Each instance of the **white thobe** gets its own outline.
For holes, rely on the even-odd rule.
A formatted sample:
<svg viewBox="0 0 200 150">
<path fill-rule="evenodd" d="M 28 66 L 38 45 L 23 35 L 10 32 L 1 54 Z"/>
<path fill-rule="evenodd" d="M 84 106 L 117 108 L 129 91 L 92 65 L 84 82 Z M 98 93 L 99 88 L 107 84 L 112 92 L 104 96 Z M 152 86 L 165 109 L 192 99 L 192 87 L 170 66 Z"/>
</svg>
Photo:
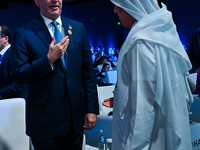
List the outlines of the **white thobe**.
<svg viewBox="0 0 200 150">
<path fill-rule="evenodd" d="M 176 31 L 176 27 L 173 22 L 171 14 L 165 7 L 139 20 L 135 26 L 131 30 L 120 51 L 117 69 L 117 84 L 114 92 L 113 125 L 112 130 L 113 146 L 113 150 L 141 150 L 145 147 L 150 150 L 192 150 L 191 142 L 188 110 L 193 100 L 187 81 L 186 76 L 187 72 L 191 69 L 191 65 L 187 55 L 181 43 Z"/>
</svg>

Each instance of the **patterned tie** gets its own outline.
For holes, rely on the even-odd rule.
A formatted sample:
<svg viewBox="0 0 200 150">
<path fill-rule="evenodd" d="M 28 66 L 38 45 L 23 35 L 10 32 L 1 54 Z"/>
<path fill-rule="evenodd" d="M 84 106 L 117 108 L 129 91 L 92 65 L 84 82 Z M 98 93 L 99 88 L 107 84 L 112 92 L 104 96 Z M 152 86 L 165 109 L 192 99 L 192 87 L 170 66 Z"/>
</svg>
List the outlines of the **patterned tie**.
<svg viewBox="0 0 200 150">
<path fill-rule="evenodd" d="M 54 26 L 55 31 L 54 29 L 54 37 L 56 42 L 54 43 L 56 44 L 60 42 L 63 38 L 63 37 L 57 26 L 58 25 L 56 21 L 54 21 L 50 23 Z M 61 58 L 63 63 L 65 67 L 66 70 L 67 66 L 67 56 L 66 51 L 62 56 Z"/>
</svg>

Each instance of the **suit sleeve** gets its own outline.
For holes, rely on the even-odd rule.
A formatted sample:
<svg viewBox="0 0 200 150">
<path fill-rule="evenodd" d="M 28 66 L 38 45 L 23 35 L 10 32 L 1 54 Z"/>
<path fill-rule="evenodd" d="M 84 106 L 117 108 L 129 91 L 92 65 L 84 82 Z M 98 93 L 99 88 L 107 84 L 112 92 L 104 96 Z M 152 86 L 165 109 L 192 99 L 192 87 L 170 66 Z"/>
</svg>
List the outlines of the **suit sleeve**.
<svg viewBox="0 0 200 150">
<path fill-rule="evenodd" d="M 86 113 L 92 113 L 99 114 L 99 108 L 97 95 L 96 78 L 93 65 L 92 63 L 92 59 L 91 54 L 89 42 L 87 37 L 84 25 L 82 27 L 83 33 L 83 37 L 82 37 L 84 42 L 84 46 L 83 51 L 84 49 L 83 56 L 83 83 L 86 95 Z"/>
<path fill-rule="evenodd" d="M 4 99 L 8 98 L 17 97 L 19 96 L 19 92 L 20 92 L 24 89 L 24 85 L 17 85 L 14 83 L 12 83 L 12 84 L 5 87 L 1 89 L 0 90 L 0 99 Z"/>
<path fill-rule="evenodd" d="M 29 32 L 24 29 L 22 32 L 20 29 L 15 29 L 13 36 L 12 49 L 11 57 L 12 65 L 12 79 L 18 84 L 26 84 L 34 81 L 38 79 L 43 76 L 52 72 L 49 61 L 47 57 L 47 55 L 42 56 L 35 60 L 31 60 L 30 57 L 31 54 L 30 53 L 31 46 L 37 43 L 34 43 L 34 39 L 32 39 L 32 43 L 28 42 L 26 39 L 26 38 L 30 38 L 32 37 L 27 37 L 25 38 L 23 32 Z"/>
</svg>

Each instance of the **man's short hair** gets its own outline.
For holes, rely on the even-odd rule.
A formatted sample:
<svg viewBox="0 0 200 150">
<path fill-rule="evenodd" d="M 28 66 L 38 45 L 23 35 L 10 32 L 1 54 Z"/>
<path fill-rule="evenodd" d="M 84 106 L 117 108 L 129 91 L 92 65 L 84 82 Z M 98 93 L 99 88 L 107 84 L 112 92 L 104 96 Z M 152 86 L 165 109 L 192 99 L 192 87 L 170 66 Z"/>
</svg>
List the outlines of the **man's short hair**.
<svg viewBox="0 0 200 150">
<path fill-rule="evenodd" d="M 11 31 L 10 30 L 6 25 L 0 24 L 1 29 L 0 33 L 1 37 L 3 37 L 8 36 L 9 38 L 8 42 L 11 43 Z"/>
</svg>

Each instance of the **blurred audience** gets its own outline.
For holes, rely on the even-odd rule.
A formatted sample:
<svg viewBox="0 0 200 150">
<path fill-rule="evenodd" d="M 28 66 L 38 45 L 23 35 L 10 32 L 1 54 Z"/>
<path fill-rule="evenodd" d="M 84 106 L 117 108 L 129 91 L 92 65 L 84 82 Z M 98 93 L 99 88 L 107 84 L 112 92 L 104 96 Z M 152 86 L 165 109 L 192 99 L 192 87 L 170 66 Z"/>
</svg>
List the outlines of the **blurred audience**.
<svg viewBox="0 0 200 150">
<path fill-rule="evenodd" d="M 100 54 L 102 54 L 103 50 L 102 46 L 100 45 L 99 44 L 99 49 L 98 47 Z"/>
<path fill-rule="evenodd" d="M 112 83 L 107 83 L 106 76 L 106 72 L 110 70 L 110 65 L 107 63 L 103 64 L 103 66 L 101 72 L 97 73 L 97 85 L 100 86 L 113 85 Z"/>
<path fill-rule="evenodd" d="M 197 74 L 196 88 L 195 94 L 200 94 L 200 69 L 198 69 Z"/>
<path fill-rule="evenodd" d="M 104 64 L 108 63 L 108 57 L 106 56 L 101 56 L 100 60 L 100 64 L 96 67 L 99 71 L 100 73 L 102 69 Z M 110 67 L 110 68 L 108 69 L 113 70 L 111 66 Z"/>
<path fill-rule="evenodd" d="M 96 57 L 94 61 L 94 68 L 95 68 L 100 64 L 101 54 L 99 51 L 96 55 Z"/>
<path fill-rule="evenodd" d="M 112 60 L 111 61 L 111 56 L 107 57 L 108 62 L 107 60 L 107 62 L 112 68 L 116 67 Z"/>
<path fill-rule="evenodd" d="M 93 65 L 95 60 L 97 53 L 96 49 L 92 54 L 92 50 L 91 52 L 92 60 Z"/>
<path fill-rule="evenodd" d="M 118 55 L 119 55 L 117 51 L 116 50 L 113 56 L 116 61 L 118 59 Z"/>
</svg>

